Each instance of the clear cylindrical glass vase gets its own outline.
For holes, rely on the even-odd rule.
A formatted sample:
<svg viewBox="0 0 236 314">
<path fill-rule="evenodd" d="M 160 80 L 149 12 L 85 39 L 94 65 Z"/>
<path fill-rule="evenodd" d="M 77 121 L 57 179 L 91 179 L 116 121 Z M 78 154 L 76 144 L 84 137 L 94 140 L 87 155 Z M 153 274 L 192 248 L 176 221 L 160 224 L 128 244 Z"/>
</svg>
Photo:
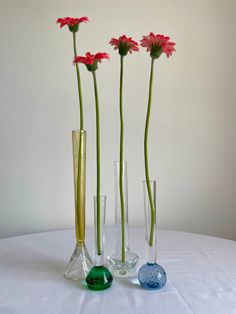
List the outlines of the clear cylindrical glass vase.
<svg viewBox="0 0 236 314">
<path fill-rule="evenodd" d="M 100 196 L 99 201 L 95 195 L 94 198 L 94 219 L 95 241 L 95 266 L 92 267 L 86 278 L 87 285 L 89 289 L 98 291 L 107 289 L 111 286 L 113 279 L 112 275 L 108 269 L 104 265 L 104 254 L 105 232 L 105 225 L 106 203 L 106 196 Z"/>
<path fill-rule="evenodd" d="M 116 237 L 116 244 L 115 249 L 112 253 L 107 256 L 108 264 L 109 268 L 112 272 L 114 276 L 118 277 L 122 277 L 133 276 L 136 271 L 136 266 L 139 258 L 137 254 L 132 252 L 129 246 L 129 237 L 128 214 L 128 187 L 127 164 L 127 160 L 122 163 L 123 167 L 120 170 L 120 162 L 116 160 L 114 164 L 115 192 L 115 215 Z M 122 178 L 120 181 L 120 175 L 122 169 Z M 123 196 L 123 201 L 120 200 Z M 120 193 L 122 188 L 122 194 Z"/>
<path fill-rule="evenodd" d="M 140 284 L 144 289 L 153 290 L 158 290 L 162 288 L 166 284 L 167 276 L 165 271 L 161 265 L 157 264 L 157 236 L 156 213 L 156 181 L 143 181 L 144 201 L 145 223 L 145 239 L 146 253 L 147 263 L 142 266 L 139 270 L 138 275 L 138 279 Z"/>
<path fill-rule="evenodd" d="M 75 210 L 75 220 L 76 242 L 76 246 L 71 257 L 66 269 L 64 276 L 68 279 L 79 280 L 77 279 L 85 278 L 92 266 L 92 261 L 86 247 L 85 242 L 85 230 L 86 202 L 86 130 L 78 131 L 73 130 L 72 133 L 73 157 L 74 188 Z"/>
</svg>

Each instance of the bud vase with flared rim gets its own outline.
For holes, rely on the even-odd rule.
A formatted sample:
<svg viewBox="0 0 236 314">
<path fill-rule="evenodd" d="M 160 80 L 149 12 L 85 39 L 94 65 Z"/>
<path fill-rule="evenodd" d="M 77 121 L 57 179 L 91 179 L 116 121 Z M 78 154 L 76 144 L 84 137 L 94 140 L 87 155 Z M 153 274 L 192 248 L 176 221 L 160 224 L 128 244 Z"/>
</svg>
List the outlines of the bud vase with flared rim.
<svg viewBox="0 0 236 314">
<path fill-rule="evenodd" d="M 162 266 L 157 263 L 157 243 L 156 230 L 157 232 L 156 223 L 156 181 L 149 181 L 153 200 L 155 209 L 155 210 L 152 214 L 147 186 L 147 182 L 145 181 L 143 182 L 144 198 L 145 222 L 145 230 L 146 228 L 145 237 L 146 253 L 147 259 L 147 263 L 142 266 L 139 270 L 138 275 L 138 279 L 140 284 L 142 288 L 150 290 L 158 290 L 164 287 L 166 283 L 167 277 L 166 273 Z M 151 218 L 153 216 L 153 224 Z"/>
<path fill-rule="evenodd" d="M 111 286 L 113 279 L 112 275 L 108 269 L 104 265 L 104 254 L 105 232 L 105 224 L 106 202 L 106 196 L 100 196 L 99 203 L 100 201 L 100 213 L 98 213 L 97 206 L 97 198 L 98 197 L 94 196 L 94 208 L 95 242 L 95 248 L 96 246 L 95 255 L 95 266 L 92 267 L 86 278 L 87 285 L 89 289 L 98 291 L 107 289 Z"/>
<path fill-rule="evenodd" d="M 115 214 L 116 236 L 116 245 L 115 249 L 112 253 L 107 256 L 109 269 L 111 270 L 113 275 L 117 277 L 127 277 L 134 276 L 136 272 L 136 266 L 139 259 L 138 255 L 132 252 L 129 246 L 129 238 L 128 215 L 128 186 L 127 165 L 127 161 L 123 161 L 122 178 L 123 187 L 124 209 L 124 226 L 122 230 L 121 200 L 120 195 L 120 162 L 116 160 L 114 164 L 115 184 Z M 124 245 L 124 249 L 122 252 L 122 241 Z"/>
<path fill-rule="evenodd" d="M 85 278 L 92 266 L 92 261 L 85 244 L 85 230 L 86 202 L 86 130 L 78 131 L 73 130 L 72 133 L 73 155 L 73 163 L 74 185 L 75 211 L 75 220 L 76 242 L 76 246 L 65 271 L 64 276 L 68 279 L 79 280 L 77 279 Z"/>
</svg>

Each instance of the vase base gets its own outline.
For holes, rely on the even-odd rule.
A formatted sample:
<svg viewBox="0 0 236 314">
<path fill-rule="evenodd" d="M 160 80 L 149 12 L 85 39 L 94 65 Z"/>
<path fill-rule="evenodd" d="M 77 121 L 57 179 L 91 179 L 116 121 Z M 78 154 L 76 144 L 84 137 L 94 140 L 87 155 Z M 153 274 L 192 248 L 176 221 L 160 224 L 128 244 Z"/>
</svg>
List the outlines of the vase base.
<svg viewBox="0 0 236 314">
<path fill-rule="evenodd" d="M 112 275 L 108 269 L 106 267 L 102 266 L 93 266 L 88 275 L 86 279 L 87 286 L 90 290 L 101 291 L 107 289 L 111 286 L 113 279 Z"/>
<path fill-rule="evenodd" d="M 111 271 L 113 276 L 119 278 L 117 277 L 122 278 L 134 277 L 136 273 L 136 268 L 131 270 L 124 267 L 126 266 L 122 265 L 121 266 L 121 267 L 117 269 L 110 269 Z"/>
<path fill-rule="evenodd" d="M 165 270 L 159 264 L 153 263 L 154 264 L 147 263 L 140 268 L 138 274 L 138 279 L 140 284 L 142 288 L 149 290 L 158 290 L 164 287 L 166 283 L 167 277 Z"/>
<path fill-rule="evenodd" d="M 88 273 L 92 267 L 93 264 L 87 249 L 85 243 L 77 244 L 68 264 L 66 270 L 64 274 L 65 279 L 77 280 L 86 278 L 86 277 Z"/>
<path fill-rule="evenodd" d="M 136 273 L 136 267 L 139 259 L 138 255 L 134 253 L 128 248 L 126 248 L 125 253 L 125 262 L 122 262 L 121 257 L 121 252 L 115 252 L 108 256 L 107 258 L 108 262 L 108 266 L 110 270 L 115 277 L 121 277 L 119 278 L 126 277 L 133 277 Z"/>
</svg>

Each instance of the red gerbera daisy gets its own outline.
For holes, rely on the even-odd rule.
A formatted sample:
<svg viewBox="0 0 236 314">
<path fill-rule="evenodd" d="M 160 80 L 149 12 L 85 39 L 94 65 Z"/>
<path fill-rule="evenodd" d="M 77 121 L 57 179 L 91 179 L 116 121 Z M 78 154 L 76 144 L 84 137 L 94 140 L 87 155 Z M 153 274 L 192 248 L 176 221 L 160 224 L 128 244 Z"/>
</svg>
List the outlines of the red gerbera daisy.
<svg viewBox="0 0 236 314">
<path fill-rule="evenodd" d="M 134 51 L 139 51 L 138 45 L 139 44 L 130 37 L 126 37 L 126 35 L 123 35 L 118 38 L 119 39 L 113 38 L 111 39 L 109 43 L 109 44 L 113 45 L 115 50 L 119 49 L 119 53 L 122 57 L 123 56 L 127 55 L 128 52 L 131 53 Z"/>
<path fill-rule="evenodd" d="M 63 26 L 68 25 L 68 27 L 71 32 L 77 32 L 79 27 L 79 24 L 84 22 L 88 22 L 89 21 L 88 17 L 75 18 L 69 17 L 65 17 L 63 18 L 59 18 L 57 19 L 57 23 L 60 23 L 60 28 L 65 27 Z"/>
<path fill-rule="evenodd" d="M 93 71 L 97 70 L 98 65 L 97 64 L 97 63 L 102 61 L 102 59 L 108 59 L 109 61 L 110 57 L 109 54 L 105 53 L 106 52 L 101 52 L 97 53 L 94 55 L 89 52 L 87 52 L 85 56 L 76 56 L 74 59 L 73 63 L 81 63 L 85 64 L 87 68 L 89 71 Z"/>
<path fill-rule="evenodd" d="M 152 32 L 150 32 L 149 35 L 145 36 L 142 37 L 144 38 L 140 41 L 142 47 L 146 47 L 148 52 L 149 51 L 152 58 L 159 58 L 163 51 L 165 53 L 168 58 L 169 58 L 176 49 L 174 47 L 176 44 L 174 42 L 170 42 L 170 37 L 158 34 L 156 35 Z"/>
</svg>

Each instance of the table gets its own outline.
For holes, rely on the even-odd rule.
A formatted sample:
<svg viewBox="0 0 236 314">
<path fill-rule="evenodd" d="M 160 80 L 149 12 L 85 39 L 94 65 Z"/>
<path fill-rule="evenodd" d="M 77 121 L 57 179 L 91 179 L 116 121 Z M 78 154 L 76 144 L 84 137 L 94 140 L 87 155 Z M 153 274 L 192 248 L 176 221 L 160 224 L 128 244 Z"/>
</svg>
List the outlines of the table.
<svg viewBox="0 0 236 314">
<path fill-rule="evenodd" d="M 87 290 L 83 282 L 76 282 L 64 279 L 63 274 L 67 262 L 74 248 L 74 230 L 69 230 L 55 231 L 3 239 L 0 240 L 0 314 L 105 314 L 109 313 L 116 314 L 120 313 L 129 314 L 171 314 L 200 313 L 198 314 L 236 313 L 236 242 L 228 240 L 182 232 L 161 230 L 158 231 L 159 254 L 159 262 L 166 270 L 168 277 L 167 285 L 160 291 L 148 291 L 140 288 L 136 279 L 115 279 L 111 288 L 105 291 L 97 292 Z M 144 228 L 131 228 L 130 233 L 130 245 L 133 251 L 137 252 L 140 257 L 139 266 L 145 262 L 144 236 Z M 114 229 L 107 227 L 106 250 L 109 253 L 113 246 L 114 236 Z M 93 252 L 94 241 L 93 230 L 88 228 L 86 243 L 89 250 Z"/>
</svg>

